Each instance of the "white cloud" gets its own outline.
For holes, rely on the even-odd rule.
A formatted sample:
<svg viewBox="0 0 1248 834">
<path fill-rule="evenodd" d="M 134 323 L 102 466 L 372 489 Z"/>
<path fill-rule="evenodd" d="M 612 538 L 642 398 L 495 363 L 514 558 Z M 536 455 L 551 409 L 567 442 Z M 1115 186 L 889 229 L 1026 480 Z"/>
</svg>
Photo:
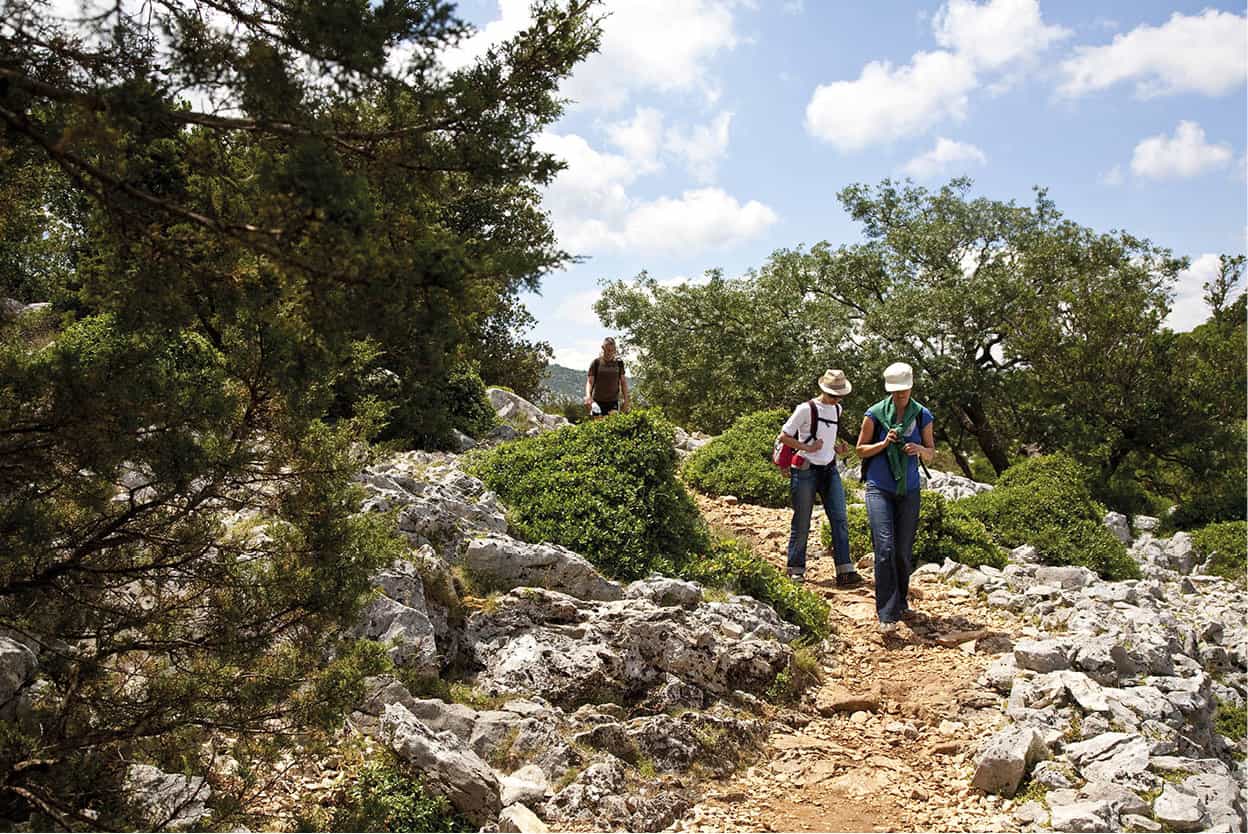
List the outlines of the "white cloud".
<svg viewBox="0 0 1248 834">
<path fill-rule="evenodd" d="M 1058 88 L 1061 94 L 1072 97 L 1084 95 L 1127 81 L 1134 81 L 1136 95 L 1143 98 L 1189 92 L 1213 96 L 1225 94 L 1243 85 L 1248 74 L 1248 50 L 1244 49 L 1248 17 L 1210 9 L 1198 15 L 1173 14 L 1169 21 L 1159 26 L 1142 25 L 1127 33 L 1116 36 L 1110 45 L 1076 48 L 1075 56 L 1062 63 L 1060 69 L 1066 80 Z"/>
<path fill-rule="evenodd" d="M 1234 159 L 1230 145 L 1206 143 L 1204 130 L 1196 122 L 1182 121 L 1178 124 L 1173 139 L 1162 134 L 1144 139 L 1136 145 L 1131 162 L 1131 171 L 1138 176 L 1154 179 L 1169 179 L 1190 178 L 1210 170 L 1226 166 Z"/>
<path fill-rule="evenodd" d="M 756 201 L 743 204 L 717 187 L 685 191 L 679 198 L 664 197 L 641 204 L 631 211 L 624 225 L 621 244 L 625 248 L 648 252 L 683 253 L 732 244 L 757 237 L 779 219 L 770 207 Z"/>
<path fill-rule="evenodd" d="M 782 11 L 787 14 L 798 15 L 804 13 L 805 9 L 804 0 L 784 0 L 781 6 Z"/>
<path fill-rule="evenodd" d="M 601 323 L 593 309 L 593 305 L 601 298 L 601 289 L 595 289 L 572 294 L 564 298 L 557 306 L 554 312 L 554 318 L 585 326 L 597 326 Z"/>
<path fill-rule="evenodd" d="M 552 363 L 587 372 L 592 361 L 599 355 L 601 348 L 601 338 L 597 339 L 585 339 L 552 346 L 553 350 Z M 598 324 L 595 320 L 594 324 Z"/>
<path fill-rule="evenodd" d="M 962 173 L 971 165 L 983 165 L 988 161 L 985 155 L 977 146 L 940 137 L 932 148 L 907 162 L 903 168 L 903 172 L 918 179 L 929 179 Z"/>
<path fill-rule="evenodd" d="M 692 176 L 701 183 L 713 181 L 718 162 L 726 156 L 732 112 L 720 112 L 710 123 L 695 126 L 688 130 L 676 128 L 669 130 L 665 142 L 665 148 L 683 159 Z"/>
<path fill-rule="evenodd" d="M 546 189 L 543 204 L 549 210 L 561 245 L 576 254 L 590 254 L 596 251 L 678 252 L 689 253 L 757 237 L 778 219 L 774 210 L 756 201 L 741 202 L 718 188 L 705 188 L 685 192 L 678 198 L 664 196 L 647 202 L 630 196 L 627 189 L 639 174 L 638 166 L 624 156 L 596 151 L 581 136 L 543 133 L 536 143 L 538 149 L 566 160 L 567 166 Z"/>
<path fill-rule="evenodd" d="M 979 73 L 1001 73 L 989 86 L 990 93 L 1000 94 L 1022 78 L 1018 67 L 1028 64 L 1040 52 L 1071 34 L 1064 28 L 1043 23 L 1037 0 L 990 0 L 982 5 L 969 0 L 949 0 L 930 21 L 936 42 L 947 49 L 916 52 L 907 64 L 896 67 L 888 61 L 873 61 L 864 66 L 858 79 L 818 85 L 806 108 L 806 128 L 811 135 L 829 142 L 842 151 L 860 150 L 873 143 L 921 133 L 946 120 L 958 121 L 965 118 L 970 94 L 982 85 Z"/>
<path fill-rule="evenodd" d="M 1107 171 L 1098 176 L 1098 182 L 1105 185 L 1114 186 L 1120 185 L 1124 182 L 1124 178 L 1121 166 L 1116 163 Z"/>
<path fill-rule="evenodd" d="M 939 10 L 932 23 L 937 43 L 969 59 L 977 68 L 996 69 L 1021 59 L 1029 58 L 1070 35 L 1069 29 L 1044 24 L 1037 0 L 992 0 L 982 5 L 969 0 L 951 0 Z"/>
<path fill-rule="evenodd" d="M 664 118 L 661 112 L 653 108 L 638 107 L 632 120 L 610 124 L 605 128 L 610 143 L 622 151 L 646 172 L 657 170 L 661 165 L 658 160 L 659 151 L 663 140 Z"/>
<path fill-rule="evenodd" d="M 710 63 L 720 53 L 735 48 L 742 40 L 735 31 L 734 3 L 711 0 L 615 0 L 606 4 L 601 49 L 582 64 L 561 90 L 583 106 L 606 110 L 623 106 L 637 91 L 698 92 L 709 102 L 718 97 L 718 83 L 710 71 Z"/>
<path fill-rule="evenodd" d="M 1203 299 L 1203 284 L 1210 281 L 1218 275 L 1220 264 L 1218 255 L 1205 253 L 1195 259 L 1189 268 L 1179 273 L 1174 289 L 1175 296 L 1170 313 L 1163 324 L 1176 332 L 1187 332 L 1206 320 L 1211 312 Z"/>
<path fill-rule="evenodd" d="M 512 38 L 529 27 L 533 21 L 530 4 L 530 0 L 498 0 L 499 17 L 480 28 L 471 36 L 445 52 L 440 57 L 441 63 L 450 70 L 458 70 L 470 65 L 485 55 L 489 48 Z"/>
<path fill-rule="evenodd" d="M 960 120 L 965 117 L 969 94 L 977 84 L 971 62 L 949 51 L 917 52 L 908 65 L 895 68 L 887 61 L 868 62 L 856 81 L 839 81 L 817 87 L 806 108 L 806 128 L 811 134 L 832 144 L 842 151 L 860 150 L 875 142 L 892 140 L 923 131 L 946 119 Z"/>
</svg>

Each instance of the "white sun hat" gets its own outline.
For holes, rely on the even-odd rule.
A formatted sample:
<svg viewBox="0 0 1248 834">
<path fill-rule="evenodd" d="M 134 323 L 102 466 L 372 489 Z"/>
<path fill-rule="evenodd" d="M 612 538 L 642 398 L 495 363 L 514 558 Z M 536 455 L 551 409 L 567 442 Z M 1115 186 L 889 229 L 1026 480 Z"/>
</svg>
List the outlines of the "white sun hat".
<svg viewBox="0 0 1248 834">
<path fill-rule="evenodd" d="M 884 372 L 885 388 L 886 392 L 893 392 L 912 389 L 913 385 L 913 370 L 909 364 L 902 362 L 897 362 L 888 366 Z"/>
</svg>

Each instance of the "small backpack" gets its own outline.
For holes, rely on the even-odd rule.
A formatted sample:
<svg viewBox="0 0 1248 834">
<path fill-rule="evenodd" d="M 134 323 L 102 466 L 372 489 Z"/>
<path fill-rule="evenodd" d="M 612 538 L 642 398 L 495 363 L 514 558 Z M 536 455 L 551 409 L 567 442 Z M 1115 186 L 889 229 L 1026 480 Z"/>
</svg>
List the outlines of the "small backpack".
<svg viewBox="0 0 1248 834">
<path fill-rule="evenodd" d="M 773 447 L 772 462 L 779 468 L 782 475 L 788 478 L 791 474 L 791 469 L 795 467 L 800 468 L 804 461 L 802 454 L 781 442 L 782 431 L 774 442 Z M 816 403 L 813 399 L 808 404 L 810 411 L 810 421 L 811 433 L 805 442 L 810 443 L 816 435 L 819 421 Z"/>
</svg>

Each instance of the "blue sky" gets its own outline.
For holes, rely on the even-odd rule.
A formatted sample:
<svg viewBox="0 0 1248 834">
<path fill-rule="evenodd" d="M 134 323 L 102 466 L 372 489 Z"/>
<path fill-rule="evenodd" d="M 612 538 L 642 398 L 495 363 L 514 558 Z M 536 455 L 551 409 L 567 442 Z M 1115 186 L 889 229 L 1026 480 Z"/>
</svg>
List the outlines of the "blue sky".
<svg viewBox="0 0 1248 834">
<path fill-rule="evenodd" d="M 1245 165 L 1248 23 L 1242 6 L 1223 4 L 1010 0 L 866 3 L 819 0 L 622 0 L 608 3 L 603 46 L 563 87 L 575 104 L 538 142 L 569 165 L 544 197 L 563 246 L 588 260 L 545 279 L 541 293 L 524 299 L 540 323 L 531 335 L 552 343 L 559 364 L 586 367 L 605 332 L 591 310 L 601 280 L 632 277 L 644 269 L 659 280 L 694 280 L 713 267 L 733 276 L 760 265 L 774 249 L 827 240 L 835 245 L 858 240 L 858 231 L 834 198 L 845 184 L 910 176 L 929 187 L 967 173 L 981 196 L 1029 203 L 1034 185 L 1043 185 L 1065 215 L 1101 231 L 1123 228 L 1191 258 L 1192 266 L 1181 279 L 1170 324 L 1181 331 L 1204 319 L 1199 287 L 1216 267 L 1217 254 L 1243 252 L 1248 224 Z M 480 30 L 450 61 L 464 61 L 525 25 L 527 0 L 466 0 L 459 11 Z"/>
</svg>

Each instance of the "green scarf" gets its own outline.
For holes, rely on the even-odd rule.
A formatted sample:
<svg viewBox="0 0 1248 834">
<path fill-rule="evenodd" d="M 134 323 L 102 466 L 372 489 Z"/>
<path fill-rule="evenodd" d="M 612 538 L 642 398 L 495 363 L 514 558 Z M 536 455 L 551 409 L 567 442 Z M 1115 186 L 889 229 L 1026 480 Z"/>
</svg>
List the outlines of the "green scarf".
<svg viewBox="0 0 1248 834">
<path fill-rule="evenodd" d="M 884 429 L 886 435 L 889 430 L 896 430 L 900 441 L 888 445 L 885 451 L 890 471 L 895 482 L 898 494 L 908 493 L 908 457 L 903 450 L 906 440 L 903 436 L 903 429 L 918 418 L 923 406 L 911 397 L 901 419 L 897 421 L 895 404 L 892 396 L 888 396 L 871 407 L 869 413 Z"/>
</svg>

